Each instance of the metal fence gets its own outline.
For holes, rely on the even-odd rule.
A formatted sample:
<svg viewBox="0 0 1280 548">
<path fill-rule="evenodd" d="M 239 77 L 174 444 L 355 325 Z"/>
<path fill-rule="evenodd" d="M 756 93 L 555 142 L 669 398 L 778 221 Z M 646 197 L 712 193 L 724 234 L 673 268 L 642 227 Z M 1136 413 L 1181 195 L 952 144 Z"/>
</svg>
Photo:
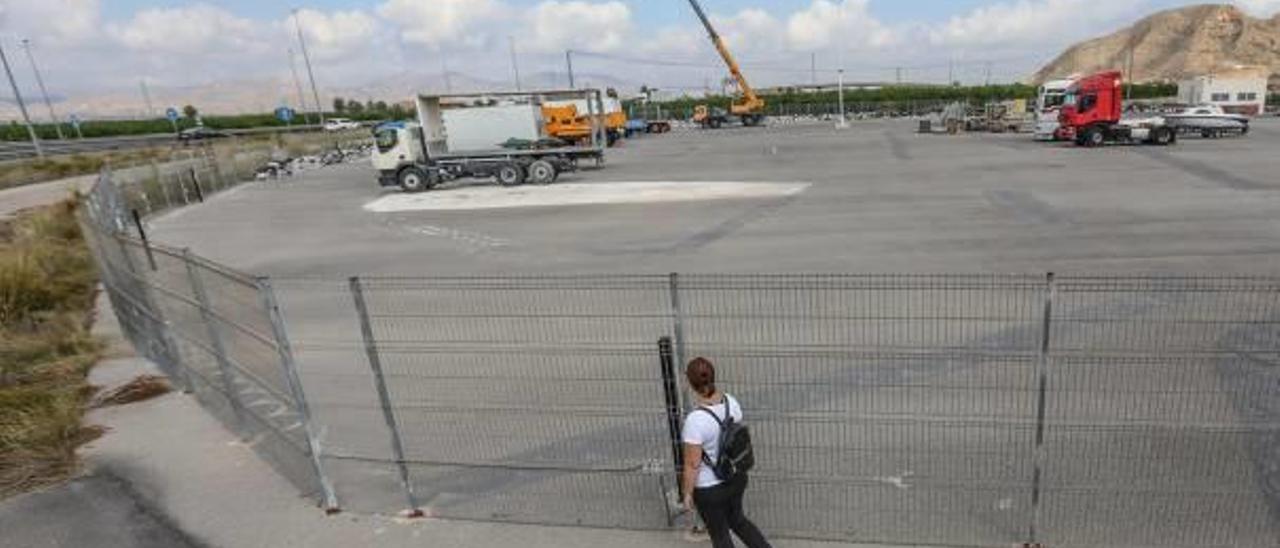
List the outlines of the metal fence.
<svg viewBox="0 0 1280 548">
<path fill-rule="evenodd" d="M 747 505 L 754 519 L 773 536 L 981 547 L 1036 541 L 1049 546 L 1275 546 L 1280 508 L 1280 279 L 1062 276 L 723 275 L 300 279 L 267 281 L 128 234 L 122 199 L 105 180 L 88 200 L 86 227 L 111 300 L 133 344 L 172 375 L 300 488 L 328 508 L 414 512 L 450 518 L 646 529 L 670 527 L 679 459 L 677 429 L 686 401 L 678 365 L 699 354 L 719 364 L 720 384 L 743 402 L 759 454 Z"/>
</svg>

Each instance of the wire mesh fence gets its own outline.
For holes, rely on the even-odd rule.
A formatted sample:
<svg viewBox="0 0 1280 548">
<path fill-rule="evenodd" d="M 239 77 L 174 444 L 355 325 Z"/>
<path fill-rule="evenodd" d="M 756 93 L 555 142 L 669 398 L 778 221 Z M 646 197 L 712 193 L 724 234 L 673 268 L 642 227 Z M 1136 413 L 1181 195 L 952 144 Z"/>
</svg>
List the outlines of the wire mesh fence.
<svg viewBox="0 0 1280 548">
<path fill-rule="evenodd" d="M 670 527 L 680 459 L 678 424 L 689 403 L 678 365 L 698 355 L 717 362 L 721 386 L 742 400 L 758 453 L 747 502 L 754 519 L 774 536 L 977 547 L 1039 541 L 1049 546 L 1265 546 L 1279 539 L 1280 420 L 1280 279 L 983 275 L 719 275 L 301 279 L 265 280 L 128 234 L 127 201 L 107 190 L 91 193 L 84 223 L 107 290 L 127 335 L 139 351 L 156 361 L 301 489 L 327 506 L 381 512 L 411 511 L 448 518 L 646 529 Z"/>
</svg>

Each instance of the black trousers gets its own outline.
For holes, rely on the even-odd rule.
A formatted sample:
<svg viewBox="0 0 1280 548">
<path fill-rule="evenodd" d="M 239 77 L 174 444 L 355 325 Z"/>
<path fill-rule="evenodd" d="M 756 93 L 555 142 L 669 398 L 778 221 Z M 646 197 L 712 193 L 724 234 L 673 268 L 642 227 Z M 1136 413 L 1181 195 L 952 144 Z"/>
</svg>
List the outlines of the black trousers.
<svg viewBox="0 0 1280 548">
<path fill-rule="evenodd" d="M 733 548 L 734 544 L 730 534 L 730 530 L 749 548 L 772 548 L 759 530 L 743 513 L 743 497 L 749 481 L 745 474 L 733 480 L 713 487 L 695 489 L 693 495 L 695 506 L 707 527 L 714 548 Z"/>
</svg>

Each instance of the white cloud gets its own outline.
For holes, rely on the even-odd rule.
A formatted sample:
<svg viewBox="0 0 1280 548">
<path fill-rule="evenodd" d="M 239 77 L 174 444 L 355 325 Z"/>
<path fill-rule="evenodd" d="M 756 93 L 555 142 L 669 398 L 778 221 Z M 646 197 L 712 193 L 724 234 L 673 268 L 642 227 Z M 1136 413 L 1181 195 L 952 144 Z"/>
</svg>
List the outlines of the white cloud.
<svg viewBox="0 0 1280 548">
<path fill-rule="evenodd" d="M 536 50 L 547 51 L 561 51 L 565 49 L 574 49 L 586 51 L 608 51 L 617 49 L 626 44 L 631 30 L 631 12 L 627 5 L 618 1 L 596 3 L 577 0 L 564 1 L 550 0 L 539 3 L 529 14 L 530 27 L 532 31 L 531 47 Z"/>
<path fill-rule="evenodd" d="M 1253 15 L 1259 17 L 1271 17 L 1280 12 L 1280 0 L 1233 0 L 1233 3 Z"/>
<path fill-rule="evenodd" d="M 97 38 L 101 11 L 100 0 L 1 0 L 0 5 L 0 30 L 22 37 L 56 45 L 74 45 Z"/>
<path fill-rule="evenodd" d="M 757 8 L 748 8 L 728 17 L 712 15 L 713 24 L 722 36 L 729 48 L 736 51 L 765 50 L 776 50 L 785 47 L 785 37 L 781 21 L 765 10 Z"/>
<path fill-rule="evenodd" d="M 868 0 L 845 0 L 838 2 L 827 0 L 815 0 L 808 8 L 792 15 L 787 22 L 787 41 L 794 50 L 812 50 L 837 47 L 857 49 L 875 49 L 885 47 L 895 41 L 894 33 L 871 15 L 867 7 Z"/>
<path fill-rule="evenodd" d="M 376 9 L 379 16 L 397 25 L 400 29 L 400 38 L 407 43 L 425 45 L 439 49 L 463 49 L 455 46 L 478 47 L 488 42 L 490 33 L 483 23 L 502 16 L 509 9 L 498 0 L 388 0 Z"/>
<path fill-rule="evenodd" d="M 270 26 L 253 20 L 239 17 L 222 8 L 206 4 L 195 4 L 176 8 L 155 8 L 141 10 L 123 24 L 111 24 L 107 26 L 107 33 L 126 48 L 140 52 L 180 54 L 213 54 L 225 52 L 239 55 L 264 53 L 272 35 Z"/>
<path fill-rule="evenodd" d="M 1019 0 L 1015 2 L 996 3 L 977 8 L 966 14 L 953 17 L 943 25 L 932 28 L 929 32 L 930 41 L 936 45 L 967 46 L 1026 45 L 1043 44 L 1047 42 L 1069 42 L 1085 37 L 1102 34 L 1110 26 L 1137 12 L 1147 4 L 1144 0 L 1111 0 L 1107 2 L 1092 0 Z"/>
<path fill-rule="evenodd" d="M 322 60 L 342 59 L 366 49 L 373 43 L 379 28 L 379 20 L 361 10 L 326 12 L 309 9 L 303 9 L 298 11 L 298 19 L 307 42 L 310 53 Z M 281 23 L 281 27 L 289 37 L 295 32 L 294 23 L 291 17 Z"/>
</svg>

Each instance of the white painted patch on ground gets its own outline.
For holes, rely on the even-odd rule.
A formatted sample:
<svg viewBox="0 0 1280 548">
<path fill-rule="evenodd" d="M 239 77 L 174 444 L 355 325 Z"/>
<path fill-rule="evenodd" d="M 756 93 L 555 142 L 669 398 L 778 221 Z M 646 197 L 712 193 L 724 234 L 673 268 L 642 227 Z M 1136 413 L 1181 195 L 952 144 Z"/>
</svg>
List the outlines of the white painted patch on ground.
<svg viewBox="0 0 1280 548">
<path fill-rule="evenodd" d="M 621 182 L 580 184 L 576 183 L 518 187 L 482 186 L 440 190 L 414 194 L 390 194 L 365 204 L 364 209 L 378 213 L 414 211 L 469 210 L 555 206 L 647 203 L 784 197 L 803 192 L 811 184 L 802 182 L 768 183 L 726 182 L 660 182 Z"/>
</svg>

